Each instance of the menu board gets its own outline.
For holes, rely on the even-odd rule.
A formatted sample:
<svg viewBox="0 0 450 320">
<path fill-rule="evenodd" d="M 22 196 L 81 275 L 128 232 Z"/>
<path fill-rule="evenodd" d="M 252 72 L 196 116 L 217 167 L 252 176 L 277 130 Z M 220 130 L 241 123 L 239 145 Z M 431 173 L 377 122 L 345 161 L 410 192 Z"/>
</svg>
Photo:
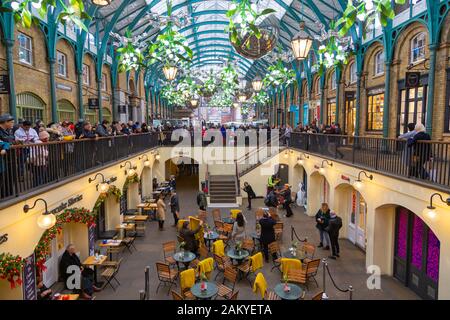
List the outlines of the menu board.
<svg viewBox="0 0 450 320">
<path fill-rule="evenodd" d="M 22 286 L 23 290 L 23 296 L 24 300 L 37 300 L 36 278 L 35 269 L 35 258 L 34 253 L 25 259 L 25 263 L 23 269 L 23 282 Z"/>
<path fill-rule="evenodd" d="M 94 225 L 90 225 L 88 229 L 88 235 L 89 251 L 89 255 L 92 256 L 95 254 L 95 249 L 96 233 L 96 229 Z"/>
</svg>

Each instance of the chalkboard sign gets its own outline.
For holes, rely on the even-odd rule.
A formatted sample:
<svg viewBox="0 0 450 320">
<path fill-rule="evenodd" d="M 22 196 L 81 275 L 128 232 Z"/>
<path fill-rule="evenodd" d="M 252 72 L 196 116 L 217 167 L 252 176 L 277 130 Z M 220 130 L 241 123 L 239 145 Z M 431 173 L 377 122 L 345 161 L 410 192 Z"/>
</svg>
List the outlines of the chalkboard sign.
<svg viewBox="0 0 450 320">
<path fill-rule="evenodd" d="M 7 74 L 5 75 L 0 75 L 0 94 L 9 94 L 10 92 L 9 76 Z"/>
<path fill-rule="evenodd" d="M 95 226 L 91 225 L 90 225 L 88 229 L 88 235 L 89 251 L 89 255 L 91 256 L 95 255 L 95 248 L 96 234 L 96 230 Z"/>
<path fill-rule="evenodd" d="M 25 260 L 25 264 L 23 268 L 23 296 L 24 300 L 37 300 L 36 278 L 35 269 L 35 258 L 34 253 L 27 258 Z"/>
</svg>

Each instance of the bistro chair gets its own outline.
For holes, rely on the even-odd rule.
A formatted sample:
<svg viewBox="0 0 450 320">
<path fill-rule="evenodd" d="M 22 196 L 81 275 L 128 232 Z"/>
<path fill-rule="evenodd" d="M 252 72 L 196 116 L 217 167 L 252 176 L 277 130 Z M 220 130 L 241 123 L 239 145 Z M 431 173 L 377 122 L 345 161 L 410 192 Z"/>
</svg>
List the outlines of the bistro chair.
<svg viewBox="0 0 450 320">
<path fill-rule="evenodd" d="M 119 246 L 115 247 L 107 247 L 106 252 L 107 256 L 110 257 L 114 256 L 115 255 L 117 259 L 121 253 L 122 253 L 125 248 L 124 244 Z M 123 244 L 123 241 L 122 242 Z"/>
<path fill-rule="evenodd" d="M 238 300 L 238 297 L 239 291 L 235 291 L 232 295 L 229 300 Z"/>
<path fill-rule="evenodd" d="M 134 244 L 136 237 L 125 237 L 126 238 L 122 239 L 122 242 L 130 253 L 132 253 L 131 247 L 133 247 L 136 251 L 137 249 Z"/>
<path fill-rule="evenodd" d="M 278 222 L 274 225 L 275 237 L 276 241 L 278 241 L 282 242 L 282 237 L 284 224 L 282 222 Z"/>
<path fill-rule="evenodd" d="M 281 272 L 280 268 L 281 264 L 281 251 L 278 242 L 274 241 L 268 245 L 268 250 L 270 255 L 274 258 L 275 256 L 278 258 L 274 259 L 273 259 L 273 266 L 271 270 L 272 272 L 274 268 L 278 269 Z"/>
<path fill-rule="evenodd" d="M 267 282 L 264 277 L 263 273 L 259 272 L 256 277 L 253 286 L 253 292 L 257 294 L 258 290 L 263 300 L 280 300 L 280 299 L 274 292 L 270 291 L 267 290 Z"/>
<path fill-rule="evenodd" d="M 220 221 L 221 223 L 222 219 L 221 217 L 221 213 L 220 209 L 216 208 L 212 210 L 212 214 L 214 221 Z"/>
<path fill-rule="evenodd" d="M 216 280 L 217 276 L 222 273 L 222 274 L 224 273 L 226 268 L 229 267 L 233 267 L 233 266 L 229 258 L 226 256 L 221 257 L 221 256 L 214 254 L 214 260 L 216 263 L 216 268 L 218 272 L 215 277 L 214 280 Z"/>
<path fill-rule="evenodd" d="M 146 227 L 144 223 L 145 222 L 137 222 L 136 220 L 135 224 L 136 222 L 136 236 L 145 236 L 145 233 Z"/>
<path fill-rule="evenodd" d="M 247 238 L 245 238 L 242 243 L 242 247 L 243 249 L 248 251 L 249 253 L 253 253 L 255 249 L 255 245 L 253 239 Z"/>
<path fill-rule="evenodd" d="M 280 261 L 281 265 L 280 268 L 283 276 L 287 274 L 287 272 L 291 269 L 302 269 L 302 265 L 301 261 L 297 259 L 285 258 L 281 258 Z"/>
<path fill-rule="evenodd" d="M 224 230 L 224 223 L 222 221 L 218 220 L 214 220 L 214 225 L 216 230 L 219 234 L 223 232 Z"/>
<path fill-rule="evenodd" d="M 183 271 L 180 274 L 180 282 L 181 294 L 183 298 L 184 299 L 193 300 L 196 298 L 195 297 L 190 290 L 195 284 L 196 277 L 195 274 L 195 270 L 191 268 Z"/>
<path fill-rule="evenodd" d="M 287 281 L 293 283 L 302 285 L 307 287 L 307 278 L 306 269 L 289 269 L 287 272 Z"/>
<path fill-rule="evenodd" d="M 120 287 L 120 282 L 118 281 L 116 277 L 118 272 L 119 271 L 122 259 L 120 259 L 116 264 L 115 266 L 109 266 L 104 269 L 101 273 L 101 277 L 105 279 L 105 283 L 103 286 L 104 289 L 108 283 L 112 288 L 115 292 L 116 289 L 110 281 L 115 280 Z"/>
<path fill-rule="evenodd" d="M 231 300 L 234 290 L 237 279 L 237 275 L 238 275 L 237 271 L 233 268 L 229 266 L 225 268 L 224 275 L 222 282 L 223 283 L 218 285 L 218 295 L 216 296 L 229 300 Z M 231 288 L 225 284 L 227 281 L 232 285 Z"/>
<path fill-rule="evenodd" d="M 160 282 L 157 287 L 156 292 L 157 293 L 161 284 L 165 284 L 163 285 L 169 284 L 169 289 L 167 293 L 168 295 L 170 291 L 173 284 L 176 286 L 175 278 L 176 279 L 178 275 L 178 272 L 175 270 L 170 269 L 170 268 L 169 264 L 161 262 L 156 262 L 156 265 L 158 278 Z"/>
<path fill-rule="evenodd" d="M 258 253 L 252 256 L 243 263 L 237 267 L 239 271 L 243 273 L 248 281 L 251 283 L 249 279 L 250 274 L 256 274 L 256 270 L 257 271 L 263 268 L 263 256 L 261 252 L 258 252 Z"/>
<path fill-rule="evenodd" d="M 321 261 L 320 259 L 313 259 L 315 260 L 308 261 L 306 264 L 306 270 L 307 280 L 313 279 L 317 287 L 318 287 L 318 284 L 316 279 L 315 278 L 316 274 L 317 276 L 318 271 Z"/>
<path fill-rule="evenodd" d="M 183 296 L 182 296 L 175 291 L 173 289 L 171 292 L 173 300 L 184 300 Z"/>
<path fill-rule="evenodd" d="M 232 224 L 227 224 L 227 223 L 223 225 L 223 232 L 219 234 L 219 238 L 218 239 L 223 241 L 225 245 L 225 247 L 227 246 L 232 234 L 233 226 Z"/>
<path fill-rule="evenodd" d="M 200 260 L 204 260 L 204 259 L 208 258 L 209 254 L 209 252 L 206 246 L 200 246 L 198 250 L 199 256 L 199 258 L 195 258 L 190 264 L 191 267 L 195 269 L 196 269 Z"/>
<path fill-rule="evenodd" d="M 305 242 L 303 245 L 303 250 L 305 253 L 305 258 L 303 261 L 306 263 L 314 259 L 315 252 L 316 248 L 315 245 L 311 244 L 312 243 Z"/>
<path fill-rule="evenodd" d="M 173 253 L 174 255 L 176 251 L 176 241 L 171 241 L 163 243 L 163 249 L 164 261 L 171 266 L 174 265 L 178 264 L 177 263 L 173 257 Z"/>
<path fill-rule="evenodd" d="M 122 261 L 123 258 L 120 258 L 120 259 L 116 261 L 112 260 L 108 261 L 104 261 L 101 266 L 102 267 L 106 268 L 109 267 L 113 267 L 115 268 L 119 266 Z"/>
</svg>

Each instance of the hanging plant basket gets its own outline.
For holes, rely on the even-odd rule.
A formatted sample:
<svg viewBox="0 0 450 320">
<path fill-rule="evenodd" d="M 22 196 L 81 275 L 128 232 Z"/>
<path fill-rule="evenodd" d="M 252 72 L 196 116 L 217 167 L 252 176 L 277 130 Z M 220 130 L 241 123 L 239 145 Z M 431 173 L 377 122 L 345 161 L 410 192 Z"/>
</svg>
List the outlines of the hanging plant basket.
<svg viewBox="0 0 450 320">
<path fill-rule="evenodd" d="M 247 33 L 242 37 L 240 36 L 239 27 L 237 27 L 238 33 L 238 37 L 239 41 L 235 43 L 231 41 L 231 43 L 237 52 L 241 55 L 246 58 L 255 60 L 260 58 L 264 56 L 273 50 L 276 46 L 279 33 L 279 29 L 275 26 L 270 24 L 262 25 L 258 27 L 262 36 L 258 39 L 253 33 Z M 231 40 L 231 33 L 230 38 Z"/>
</svg>

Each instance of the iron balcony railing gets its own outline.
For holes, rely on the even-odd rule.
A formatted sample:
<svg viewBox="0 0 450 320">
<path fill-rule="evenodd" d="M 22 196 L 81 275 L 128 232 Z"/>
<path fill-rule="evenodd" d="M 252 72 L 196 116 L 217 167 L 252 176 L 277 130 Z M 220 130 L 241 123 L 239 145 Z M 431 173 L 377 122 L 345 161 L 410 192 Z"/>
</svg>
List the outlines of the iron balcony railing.
<svg viewBox="0 0 450 320">
<path fill-rule="evenodd" d="M 101 138 L 22 145 L 15 145 L 4 155 L 0 157 L 0 202 L 19 197 L 28 193 L 78 175 L 96 168 L 100 168 L 109 164 L 150 149 L 158 145 L 158 137 L 156 133 L 148 133 L 123 136 L 116 136 Z"/>
<path fill-rule="evenodd" d="M 414 144 L 410 144 L 405 140 L 371 137 L 356 137 L 339 135 L 292 133 L 290 140 L 290 147 L 328 158 L 351 164 L 356 166 L 401 178 L 413 180 L 435 187 L 446 192 L 450 192 L 450 143 L 438 141 L 418 141 Z"/>
</svg>

